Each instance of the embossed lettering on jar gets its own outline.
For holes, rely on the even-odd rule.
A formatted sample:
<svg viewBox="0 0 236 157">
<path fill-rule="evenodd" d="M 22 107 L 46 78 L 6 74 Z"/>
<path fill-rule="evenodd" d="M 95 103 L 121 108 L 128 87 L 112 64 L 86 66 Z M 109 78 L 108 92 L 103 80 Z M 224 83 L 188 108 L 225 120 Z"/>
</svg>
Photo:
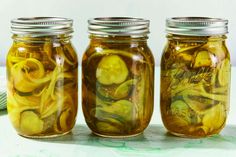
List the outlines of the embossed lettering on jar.
<svg viewBox="0 0 236 157">
<path fill-rule="evenodd" d="M 154 61 L 153 56 L 147 44 L 147 39 L 149 21 L 141 19 L 131 18 L 96 18 L 89 21 L 90 43 L 83 57 L 82 66 L 82 96 L 83 101 L 82 103 L 84 116 L 87 124 L 94 134 L 106 137 L 122 137 L 133 136 L 142 133 L 149 123 L 153 111 L 154 77 Z"/>
<path fill-rule="evenodd" d="M 198 137 L 203 137 L 219 133 L 225 125 L 226 120 L 229 109 L 230 76 L 231 69 L 230 56 L 225 44 L 228 21 L 223 19 L 207 18 L 188 17 L 186 18 L 175 18 L 167 19 L 167 37 L 168 41 L 163 53 L 161 63 L 161 111 L 163 123 L 169 132 L 177 136 Z"/>
<path fill-rule="evenodd" d="M 63 18 L 43 17 L 38 17 L 34 18 L 21 18 L 12 20 L 13 44 L 7 56 L 7 72 L 8 92 L 7 105 L 9 117 L 17 132 L 21 135 L 26 137 L 37 138 L 53 137 L 65 134 L 71 131 L 75 123 L 78 102 L 77 73 L 78 67 L 77 56 L 70 41 L 72 31 L 72 20 Z"/>
</svg>

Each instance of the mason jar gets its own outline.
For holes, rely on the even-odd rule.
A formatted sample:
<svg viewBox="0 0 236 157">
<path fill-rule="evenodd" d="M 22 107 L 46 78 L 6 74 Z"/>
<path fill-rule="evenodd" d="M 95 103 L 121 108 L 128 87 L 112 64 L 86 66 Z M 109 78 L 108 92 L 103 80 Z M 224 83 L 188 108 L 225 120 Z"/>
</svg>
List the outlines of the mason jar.
<svg viewBox="0 0 236 157">
<path fill-rule="evenodd" d="M 225 42 L 228 31 L 228 21 L 224 19 L 200 17 L 175 17 L 166 20 L 167 43 L 162 56 L 161 63 L 161 94 L 160 102 L 162 119 L 165 126 L 170 133 L 178 136 L 193 137 L 203 137 L 219 133 L 224 127 L 229 109 L 231 65 L 230 62 L 230 55 L 226 46 Z"/>
<path fill-rule="evenodd" d="M 12 34 L 13 44 L 9 51 L 6 62 L 7 74 L 7 106 L 9 117 L 18 134 L 26 137 L 35 138 L 42 138 L 58 136 L 69 133 L 74 126 L 77 112 L 78 82 L 77 74 L 78 72 L 78 63 L 76 53 L 70 41 L 72 32 L 73 32 L 72 25 L 73 21 L 70 19 L 54 17 L 35 17 L 31 18 L 20 18 L 12 20 Z"/>
<path fill-rule="evenodd" d="M 138 18 L 116 17 L 107 17 L 103 18 L 95 18 L 88 21 L 89 25 L 90 43 L 86 51 L 83 56 L 82 63 L 82 105 L 85 118 L 87 124 L 94 134 L 105 137 L 123 137 L 134 136 L 143 132 L 149 123 L 153 112 L 154 90 L 154 58 L 147 44 L 149 29 L 149 21 L 144 19 Z"/>
</svg>

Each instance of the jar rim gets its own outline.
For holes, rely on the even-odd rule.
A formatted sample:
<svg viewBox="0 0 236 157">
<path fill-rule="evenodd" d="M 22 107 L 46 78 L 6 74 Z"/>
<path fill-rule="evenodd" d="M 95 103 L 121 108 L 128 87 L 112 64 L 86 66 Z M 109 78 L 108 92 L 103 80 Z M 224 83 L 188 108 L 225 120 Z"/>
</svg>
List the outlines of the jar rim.
<svg viewBox="0 0 236 157">
<path fill-rule="evenodd" d="M 220 18 L 202 17 L 174 17 L 166 19 L 166 32 L 170 34 L 184 35 L 189 36 L 205 36 L 220 35 L 224 35 L 228 33 L 228 21 L 229 20 Z"/>
<path fill-rule="evenodd" d="M 58 17 L 20 17 L 22 18 L 18 18 L 11 20 L 11 26 L 12 32 L 13 34 L 24 35 L 43 36 L 49 36 L 56 35 L 69 34 L 73 33 L 73 27 L 72 29 L 73 24 L 73 20 L 68 18 Z"/>
<path fill-rule="evenodd" d="M 88 20 L 88 31 L 90 34 L 97 35 L 106 35 L 125 36 L 133 36 L 146 35 L 150 33 L 149 28 L 150 21 L 146 19 L 141 18 L 129 17 L 96 17 L 98 18 L 93 18 Z"/>
</svg>

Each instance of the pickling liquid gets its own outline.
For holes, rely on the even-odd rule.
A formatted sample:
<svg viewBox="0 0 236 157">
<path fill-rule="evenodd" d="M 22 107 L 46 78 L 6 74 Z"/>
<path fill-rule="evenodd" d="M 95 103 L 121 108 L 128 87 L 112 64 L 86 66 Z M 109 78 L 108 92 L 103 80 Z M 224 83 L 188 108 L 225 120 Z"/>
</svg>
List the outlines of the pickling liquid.
<svg viewBox="0 0 236 157">
<path fill-rule="evenodd" d="M 202 39 L 201 37 L 193 37 L 169 36 L 169 42 L 163 53 L 161 65 L 161 109 L 162 119 L 165 126 L 170 133 L 178 136 L 197 137 L 203 137 L 218 133 L 221 131 L 225 124 L 229 108 L 230 67 L 230 57 L 224 42 L 224 37 L 207 37 Z"/>
<path fill-rule="evenodd" d="M 21 40 L 15 39 L 14 43 L 9 52 L 7 58 L 7 71 L 8 91 L 7 106 L 10 119 L 13 125 L 19 134 L 26 137 L 39 138 L 43 138 L 62 135 L 70 132 L 75 123 L 77 111 L 78 99 L 77 74 L 78 66 L 76 53 L 68 40 L 55 40 L 43 38 L 42 39 L 36 38 L 40 41 L 34 41 L 37 39 L 21 38 Z"/>
<path fill-rule="evenodd" d="M 92 40 L 90 45 L 83 57 L 82 66 L 82 99 L 83 111 L 87 124 L 94 134 L 106 137 L 120 137 L 133 136 L 142 133 L 149 123 L 153 110 L 154 65 L 153 56 L 144 42 L 136 42 L 138 46 L 131 47 L 132 41 L 126 41 L 118 44 L 116 37 L 113 42 L 108 42 L 104 39 L 97 38 Z M 119 41 L 123 41 L 128 39 L 119 39 Z"/>
</svg>

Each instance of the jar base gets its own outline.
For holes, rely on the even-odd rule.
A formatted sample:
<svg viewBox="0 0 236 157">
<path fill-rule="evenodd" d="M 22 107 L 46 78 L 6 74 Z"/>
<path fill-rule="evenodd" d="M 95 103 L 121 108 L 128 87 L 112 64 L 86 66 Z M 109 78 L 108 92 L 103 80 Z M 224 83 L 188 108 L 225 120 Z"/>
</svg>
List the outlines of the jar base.
<svg viewBox="0 0 236 157">
<path fill-rule="evenodd" d="M 137 136 L 143 134 L 143 132 L 138 133 L 130 135 L 106 135 L 94 132 L 92 132 L 93 134 L 100 137 L 109 138 L 119 139 L 124 138 L 128 138 Z"/>
<path fill-rule="evenodd" d="M 168 132 L 169 134 L 177 137 L 184 138 L 189 138 L 196 139 L 208 137 L 218 134 L 219 133 L 205 135 L 203 136 L 199 136 L 195 135 L 197 136 L 193 135 L 189 135 L 178 133 L 173 132 L 169 131 Z"/>
<path fill-rule="evenodd" d="M 46 139 L 60 137 L 68 134 L 72 131 L 71 130 L 60 134 L 47 135 L 43 135 L 39 136 L 41 135 L 37 136 L 38 135 L 34 136 L 35 135 L 31 136 L 25 135 L 18 133 L 18 135 L 19 135 L 26 138 L 35 139 Z"/>
</svg>

